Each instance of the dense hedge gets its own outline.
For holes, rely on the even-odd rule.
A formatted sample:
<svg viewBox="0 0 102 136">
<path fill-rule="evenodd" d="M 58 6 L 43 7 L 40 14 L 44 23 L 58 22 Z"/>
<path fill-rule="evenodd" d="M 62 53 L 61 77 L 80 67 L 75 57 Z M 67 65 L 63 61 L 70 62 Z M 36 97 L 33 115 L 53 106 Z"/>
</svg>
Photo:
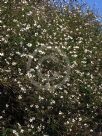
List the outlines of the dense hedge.
<svg viewBox="0 0 102 136">
<path fill-rule="evenodd" d="M 96 131 L 100 131 L 102 128 L 102 74 L 102 63 L 101 59 L 102 55 L 102 34 L 101 23 L 97 21 L 97 17 L 95 16 L 93 12 L 88 9 L 83 12 L 80 5 L 76 7 L 69 10 L 68 6 L 61 11 L 51 6 L 47 5 L 32 5 L 34 4 L 29 2 L 23 1 L 15 1 L 11 0 L 7 2 L 2 0 L 1 4 L 1 18 L 0 22 L 1 32 L 0 39 L 1 37 L 0 54 L 0 121 L 1 135 L 10 136 L 8 135 L 21 136 L 82 136 L 86 135 L 89 136 L 93 135 Z M 39 81 L 43 86 L 47 83 L 47 79 L 44 83 L 39 77 L 37 69 L 38 64 L 42 57 L 41 48 L 46 53 L 43 55 L 53 55 L 56 51 L 50 49 L 54 48 L 54 47 L 58 48 L 66 54 L 68 58 L 68 62 L 70 65 L 70 79 L 68 74 L 68 80 L 59 87 L 52 90 L 47 87 L 43 88 L 37 86 L 31 82 L 30 78 L 33 74 L 33 80 Z M 50 60 L 49 64 L 46 60 L 42 66 L 44 76 L 50 72 L 50 78 L 52 73 L 56 71 L 62 74 L 65 69 L 65 62 L 61 63 L 61 58 L 59 56 L 57 65 Z M 30 68 L 30 76 L 27 68 L 29 58 L 33 58 L 32 64 Z M 40 48 L 40 52 L 33 57 L 33 52 L 38 48 Z M 51 85 L 61 82 L 60 80 L 52 82 L 51 79 Z M 48 52 L 47 47 L 51 47 Z M 35 57 L 37 61 L 34 61 Z"/>
</svg>

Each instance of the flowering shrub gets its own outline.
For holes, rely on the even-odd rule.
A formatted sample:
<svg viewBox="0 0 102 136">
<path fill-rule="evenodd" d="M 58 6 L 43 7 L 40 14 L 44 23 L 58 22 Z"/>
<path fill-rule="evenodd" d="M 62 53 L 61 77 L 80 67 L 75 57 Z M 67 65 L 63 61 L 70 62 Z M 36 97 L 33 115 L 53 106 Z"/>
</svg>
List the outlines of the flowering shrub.
<svg viewBox="0 0 102 136">
<path fill-rule="evenodd" d="M 34 5 L 32 3 L 25 1 L 9 1 L 1 1 L 1 17 L 0 24 L 1 29 L 0 42 L 1 40 L 0 61 L 1 64 L 0 69 L 0 123 L 1 133 L 6 132 L 5 135 L 24 136 L 61 136 L 79 136 L 86 135 L 91 136 L 98 126 L 100 129 L 102 118 L 102 86 L 101 81 L 102 63 L 101 59 L 102 53 L 102 32 L 101 23 L 97 21 L 97 17 L 89 10 L 83 13 L 80 6 L 71 10 L 66 6 L 63 10 L 63 12 L 50 5 Z M 67 55 L 68 60 L 62 58 Z M 64 78 L 63 84 L 59 85 Z M 68 75 L 66 79 L 66 75 Z"/>
</svg>

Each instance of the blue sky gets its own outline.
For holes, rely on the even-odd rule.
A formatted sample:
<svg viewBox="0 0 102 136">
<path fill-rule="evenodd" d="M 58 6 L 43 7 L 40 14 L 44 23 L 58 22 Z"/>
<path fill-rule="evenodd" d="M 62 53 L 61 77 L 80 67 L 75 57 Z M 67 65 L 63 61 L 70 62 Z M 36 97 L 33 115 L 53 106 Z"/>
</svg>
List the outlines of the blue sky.
<svg viewBox="0 0 102 136">
<path fill-rule="evenodd" d="M 102 17 L 102 0 L 82 0 L 84 1 L 89 5 L 91 9 L 95 9 L 96 13 L 97 11 L 99 15 L 100 14 Z"/>
<path fill-rule="evenodd" d="M 101 16 L 102 18 L 102 0 L 76 0 L 82 3 L 84 2 L 87 3 L 87 4 L 91 9 L 95 11 L 95 13 Z M 69 0 L 63 0 L 67 2 L 71 1 Z M 58 0 L 54 0 L 58 2 L 59 0 Z M 62 0 L 59 1 L 64 1 Z M 102 20 L 102 19 L 101 18 L 101 20 Z"/>
</svg>

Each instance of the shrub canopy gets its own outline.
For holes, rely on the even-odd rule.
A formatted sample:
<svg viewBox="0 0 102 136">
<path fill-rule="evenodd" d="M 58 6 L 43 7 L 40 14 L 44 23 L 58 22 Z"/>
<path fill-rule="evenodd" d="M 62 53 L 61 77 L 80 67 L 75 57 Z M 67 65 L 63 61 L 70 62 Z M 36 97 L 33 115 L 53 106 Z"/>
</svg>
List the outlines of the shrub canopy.
<svg viewBox="0 0 102 136">
<path fill-rule="evenodd" d="M 18 134 L 20 136 L 26 135 L 27 136 L 76 136 L 88 135 L 91 136 L 97 127 L 100 128 L 102 119 L 102 83 L 101 85 L 102 77 L 102 63 L 101 59 L 102 55 L 102 34 L 101 23 L 97 21 L 97 17 L 93 12 L 88 9 L 84 13 L 82 10 L 80 5 L 79 5 L 71 10 L 69 10 L 68 6 L 63 7 L 63 12 L 50 5 L 42 4 L 41 3 L 37 5 L 32 2 L 24 1 L 14 1 L 12 0 L 8 1 L 1 1 L 1 18 L 0 22 L 1 32 L 0 36 L 1 40 L 0 51 L 0 109 L 0 128 L 2 129 L 2 133 L 4 132 L 11 136 L 11 132 L 15 136 Z M 53 48 L 57 48 L 61 51 L 67 56 L 68 60 L 68 64 L 70 64 L 70 79 L 68 74 L 68 80 L 64 82 L 61 86 L 53 90 L 49 89 L 46 86 L 48 82 L 48 75 L 52 80 L 53 73 L 62 74 L 62 76 L 59 80 L 50 81 L 50 85 L 57 84 L 62 81 L 62 79 L 65 75 L 67 70 L 65 66 L 65 62 L 62 60 L 61 56 L 56 55 L 56 50 L 52 50 Z M 38 74 L 39 63 L 41 63 L 41 58 L 44 58 L 44 56 L 56 56 L 48 62 L 46 58 L 40 66 L 43 77 L 40 78 Z M 31 82 L 31 76 L 34 81 L 38 82 L 46 88 L 40 88 Z M 30 57 L 32 61 L 28 72 L 28 61 Z M 56 57 L 58 57 L 58 61 L 56 66 Z M 37 48 L 39 49 L 37 53 L 35 53 Z"/>
</svg>

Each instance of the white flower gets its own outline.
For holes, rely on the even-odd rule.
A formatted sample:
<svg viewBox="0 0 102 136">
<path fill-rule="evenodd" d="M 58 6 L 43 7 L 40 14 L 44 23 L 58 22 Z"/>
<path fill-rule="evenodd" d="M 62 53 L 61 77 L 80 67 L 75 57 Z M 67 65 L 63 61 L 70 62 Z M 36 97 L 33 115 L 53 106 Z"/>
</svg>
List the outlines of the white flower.
<svg viewBox="0 0 102 136">
<path fill-rule="evenodd" d="M 16 62 L 12 62 L 12 64 L 14 67 L 17 63 Z"/>
<path fill-rule="evenodd" d="M 39 108 L 39 105 L 35 105 L 36 108 Z"/>
<path fill-rule="evenodd" d="M 40 24 L 39 26 L 38 24 L 37 28 L 41 28 Z"/>
<path fill-rule="evenodd" d="M 6 104 L 6 108 L 7 107 L 10 105 Z"/>
<path fill-rule="evenodd" d="M 4 53 L 0 53 L 0 56 L 4 56 Z"/>
<path fill-rule="evenodd" d="M 27 46 L 30 47 L 32 46 L 32 43 L 28 43 Z"/>
<path fill-rule="evenodd" d="M 93 132 L 92 128 L 90 131 L 91 132 Z"/>
<path fill-rule="evenodd" d="M 86 122 L 84 125 L 85 126 L 87 126 Z"/>
<path fill-rule="evenodd" d="M 65 45 L 69 44 L 65 41 L 64 44 Z"/>
<path fill-rule="evenodd" d="M 21 133 L 25 132 L 23 131 L 25 130 L 21 129 Z"/>
<path fill-rule="evenodd" d="M 63 96 L 60 96 L 60 98 L 63 98 Z"/>
<path fill-rule="evenodd" d="M 28 55 L 28 57 L 31 57 L 29 58 L 33 59 L 33 55 Z"/>
<path fill-rule="evenodd" d="M 32 13 L 32 11 L 29 11 L 27 14 L 29 17 Z"/>
<path fill-rule="evenodd" d="M 80 29 L 76 28 L 76 32 L 77 31 Z"/>
<path fill-rule="evenodd" d="M 39 95 L 39 100 L 43 100 L 44 98 Z"/>
<path fill-rule="evenodd" d="M 34 127 L 32 124 L 31 126 L 32 130 Z"/>
<path fill-rule="evenodd" d="M 34 105 L 32 104 L 30 105 L 31 109 Z"/>
<path fill-rule="evenodd" d="M 24 29 L 29 30 L 31 28 L 30 24 L 27 24 L 26 28 Z"/>
<path fill-rule="evenodd" d="M 52 99 L 50 103 L 52 104 L 55 104 L 55 101 L 53 100 Z"/>
<path fill-rule="evenodd" d="M 2 20 L 0 20 L 0 23 L 2 23 Z"/>
<path fill-rule="evenodd" d="M 69 121 L 67 121 L 66 124 L 69 124 Z"/>
<path fill-rule="evenodd" d="M 19 100 L 23 98 L 22 97 L 20 94 L 18 97 Z"/>
<path fill-rule="evenodd" d="M 59 115 L 62 115 L 63 114 L 60 110 L 59 113 Z"/>
<path fill-rule="evenodd" d="M 78 41 L 79 44 L 83 42 L 82 41 Z"/>
<path fill-rule="evenodd" d="M 86 49 L 83 51 L 86 53 L 89 51 Z"/>
<path fill-rule="evenodd" d="M 75 54 L 72 56 L 76 58 L 77 56 L 77 54 Z"/>
<path fill-rule="evenodd" d="M 43 32 L 47 32 L 47 30 L 45 29 L 43 29 Z M 55 34 L 56 36 L 56 33 Z"/>
<path fill-rule="evenodd" d="M 73 118 L 72 120 L 73 124 L 75 121 Z"/>
<path fill-rule="evenodd" d="M 69 36 L 64 39 L 67 40 L 71 39 L 72 41 L 73 37 Z"/>
<path fill-rule="evenodd" d="M 38 33 L 35 33 L 35 36 L 38 36 Z"/>
<path fill-rule="evenodd" d="M 13 130 L 13 133 L 17 136 L 19 136 L 18 132 L 15 130 Z"/>
<path fill-rule="evenodd" d="M 32 122 L 35 120 L 35 117 L 32 117 L 32 119 L 31 117 L 29 121 Z"/>
<path fill-rule="evenodd" d="M 16 52 L 17 55 L 21 55 L 21 53 L 20 52 Z"/>
<path fill-rule="evenodd" d="M 79 121 L 82 121 L 82 118 L 80 116 Z"/>
<path fill-rule="evenodd" d="M 0 116 L 0 120 L 1 119 L 4 117 Z"/>
</svg>

